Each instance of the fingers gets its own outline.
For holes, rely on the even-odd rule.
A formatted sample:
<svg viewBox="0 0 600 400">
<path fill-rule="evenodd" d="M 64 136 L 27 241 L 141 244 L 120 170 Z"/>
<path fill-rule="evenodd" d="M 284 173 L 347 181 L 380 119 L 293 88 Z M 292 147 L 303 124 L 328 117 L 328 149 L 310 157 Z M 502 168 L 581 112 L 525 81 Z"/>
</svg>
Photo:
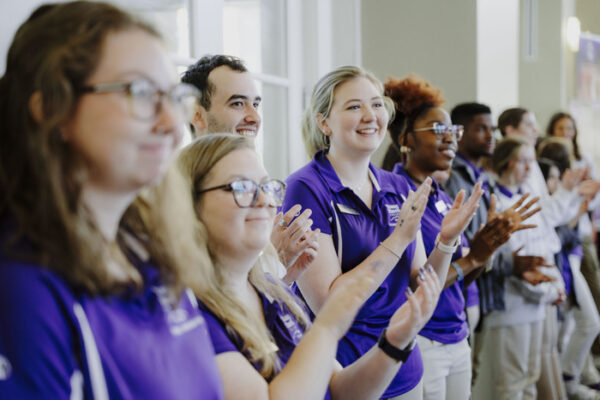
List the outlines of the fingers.
<svg viewBox="0 0 600 400">
<path fill-rule="evenodd" d="M 535 224 L 530 224 L 526 225 L 522 224 L 512 230 L 512 232 L 515 232 L 520 230 L 536 228 L 538 226 Z"/>
<path fill-rule="evenodd" d="M 525 220 L 529 218 L 533 215 L 537 213 L 542 210 L 542 207 L 537 207 L 537 208 L 523 215 L 522 214 L 521 220 Z"/>
<path fill-rule="evenodd" d="M 518 256 L 518 253 L 523 249 L 525 245 L 523 245 L 512 253 L 514 257 L 515 256 Z"/>
<path fill-rule="evenodd" d="M 279 218 L 278 218 L 281 213 L 278 214 L 275 220 L 276 223 L 282 228 L 283 228 L 287 227 L 294 218 L 295 217 L 300 214 L 301 209 L 302 209 L 301 205 L 297 204 L 292 207 L 284 214 Z M 306 209 L 305 212 L 307 211 Z"/>
<path fill-rule="evenodd" d="M 490 203 L 488 211 L 488 216 L 487 220 L 489 221 L 494 218 L 497 214 L 496 210 L 497 198 L 495 194 L 492 194 L 490 198 Z"/>
<path fill-rule="evenodd" d="M 526 211 L 532 206 L 540 200 L 539 196 L 537 196 L 532 199 L 519 210 L 518 211 L 520 214 Z"/>
<path fill-rule="evenodd" d="M 455 198 L 454 202 L 451 208 L 452 209 L 458 209 L 461 207 L 464 200 L 466 194 L 464 189 L 461 189 L 457 194 Z"/>
<path fill-rule="evenodd" d="M 512 209 L 517 210 L 529 195 L 529 193 L 524 193 L 519 200 L 511 206 Z"/>
</svg>

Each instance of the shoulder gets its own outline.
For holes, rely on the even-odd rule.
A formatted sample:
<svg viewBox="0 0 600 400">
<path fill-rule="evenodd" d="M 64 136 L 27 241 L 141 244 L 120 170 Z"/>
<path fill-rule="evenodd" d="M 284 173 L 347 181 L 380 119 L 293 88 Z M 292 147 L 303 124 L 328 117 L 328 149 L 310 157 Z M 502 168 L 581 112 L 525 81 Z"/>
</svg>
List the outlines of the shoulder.
<svg viewBox="0 0 600 400">
<path fill-rule="evenodd" d="M 65 283 L 53 273 L 37 266 L 10 262 L 3 259 L 0 263 L 0 302 L 3 310 L 0 315 L 0 354 L 8 360 L 15 376 L 8 378 L 6 382 L 9 393 L 23 395 L 26 391 L 35 391 L 60 398 L 70 392 L 70 380 L 77 367 L 74 355 L 74 340 L 73 335 L 75 324 L 72 308 L 75 298 Z M 29 382 L 26 389 L 21 382 Z"/>
<path fill-rule="evenodd" d="M 396 173 L 388 171 L 372 166 L 372 170 L 376 177 L 381 187 L 387 187 L 391 189 L 395 193 L 406 197 L 411 189 L 411 185 L 404 176 L 399 173 Z"/>
<path fill-rule="evenodd" d="M 226 324 L 211 310 L 200 300 L 198 300 L 198 306 L 204 318 L 214 349 L 216 354 L 233 351 L 235 352 L 239 352 L 239 350 L 227 333 Z"/>
</svg>

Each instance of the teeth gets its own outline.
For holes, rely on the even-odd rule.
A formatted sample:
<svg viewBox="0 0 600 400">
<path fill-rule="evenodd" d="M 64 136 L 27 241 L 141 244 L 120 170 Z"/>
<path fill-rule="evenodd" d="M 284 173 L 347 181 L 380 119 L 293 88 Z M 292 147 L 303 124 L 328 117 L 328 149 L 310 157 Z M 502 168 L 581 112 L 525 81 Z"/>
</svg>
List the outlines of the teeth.
<svg viewBox="0 0 600 400">
<path fill-rule="evenodd" d="M 356 132 L 363 134 L 372 134 L 377 132 L 377 129 L 373 128 L 370 128 L 366 129 L 359 130 Z"/>
<path fill-rule="evenodd" d="M 238 132 L 240 135 L 247 136 L 254 136 L 256 135 L 256 131 L 250 130 L 238 130 Z"/>
</svg>

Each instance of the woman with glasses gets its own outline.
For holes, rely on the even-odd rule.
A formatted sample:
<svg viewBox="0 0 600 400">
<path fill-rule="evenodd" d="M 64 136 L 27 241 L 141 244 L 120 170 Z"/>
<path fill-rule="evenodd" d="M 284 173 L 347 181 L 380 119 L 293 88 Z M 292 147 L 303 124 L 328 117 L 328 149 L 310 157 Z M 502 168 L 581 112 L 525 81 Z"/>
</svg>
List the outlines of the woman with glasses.
<svg viewBox="0 0 600 400">
<path fill-rule="evenodd" d="M 431 320 L 427 323 L 417 338 L 423 359 L 424 369 L 424 399 L 469 399 L 471 382 L 471 353 L 467 338 L 469 331 L 466 318 L 464 291 L 482 269 L 494 251 L 508 239 L 511 231 L 525 226 L 513 225 L 509 218 L 495 218 L 495 212 L 490 212 L 487 225 L 474 236 L 471 243 L 471 250 L 467 255 L 469 244 L 463 235 L 462 246 L 452 256 L 452 261 L 438 305 Z M 445 101 L 441 95 L 441 91 L 416 75 L 411 75 L 403 79 L 390 78 L 385 84 L 385 93 L 394 101 L 396 114 L 390 125 L 390 134 L 394 143 L 401 151 L 403 162 L 395 165 L 393 172 L 404 177 L 414 191 L 418 189 L 428 177 L 439 171 L 447 171 L 453 160 L 464 128 L 460 125 L 453 125 L 448 114 L 441 106 Z M 428 197 L 426 209 L 422 220 L 421 231 L 426 254 L 430 254 L 436 246 L 436 239 L 443 227 L 444 218 L 452 206 L 452 200 L 435 181 Z M 527 211 L 533 201 L 518 210 L 518 217 L 528 218 Z M 495 209 L 495 200 L 492 198 L 491 211 Z M 523 199 L 514 209 L 523 204 Z"/>
<path fill-rule="evenodd" d="M 376 347 L 351 366 L 342 369 L 335 361 L 337 343 L 349 327 L 358 310 L 369 295 L 377 272 L 375 267 L 341 285 L 325 303 L 311 325 L 303 304 L 286 285 L 265 271 L 277 258 L 276 253 L 266 251 L 276 207 L 281 206 L 286 191 L 283 182 L 269 178 L 251 141 L 242 136 L 221 134 L 200 137 L 181 152 L 178 162 L 189 183 L 200 227 L 198 241 L 210 255 L 211 262 L 197 265 L 199 275 L 203 277 L 195 288 L 217 354 L 216 359 L 225 388 L 225 397 L 229 399 L 317 399 L 322 398 L 347 399 L 371 399 L 379 397 L 401 364 Z M 441 288 L 435 274 L 428 270 L 420 270 L 416 292 L 407 292 L 408 302 L 397 309 L 387 323 L 387 340 L 382 346 L 406 347 L 431 314 Z M 406 224 L 414 229 L 418 225 L 421 207 L 414 211 L 403 210 L 401 214 Z M 400 359 L 407 355 L 392 353 Z"/>
<path fill-rule="evenodd" d="M 337 359 L 345 367 L 376 349 L 379 343 L 386 343 L 390 360 L 398 360 L 397 354 L 408 355 L 382 398 L 421 399 L 422 366 L 420 354 L 414 340 L 407 346 L 392 342 L 384 329 L 396 309 L 407 300 L 405 294 L 408 287 L 414 287 L 420 269 L 426 262 L 434 268 L 441 282 L 445 281 L 451 254 L 455 249 L 459 235 L 469 221 L 481 194 L 479 189 L 463 204 L 464 194 L 460 195 L 448 214 L 435 251 L 426 259 L 418 230 L 406 225 L 406 216 L 424 207 L 432 183 L 429 177 L 418 191 L 412 192 L 405 179 L 374 167 L 370 162 L 371 156 L 383 141 L 393 107 L 389 99 L 384 96 L 382 84 L 371 74 L 358 67 L 349 66 L 336 69 L 319 80 L 313 91 L 310 105 L 305 114 L 303 132 L 308 151 L 315 155 L 313 161 L 289 177 L 284 210 L 297 203 L 312 210 L 313 225 L 320 229 L 318 255 L 310 269 L 296 282 L 311 311 L 317 313 L 337 286 L 375 268 L 377 273 L 367 302 L 338 346 Z"/>
<path fill-rule="evenodd" d="M 113 6 L 102 3 L 81 1 L 40 6 L 18 30 L 9 49 L 5 74 L 0 80 L 0 193 L 0 304 L 0 399 L 52 398 L 221 399 L 223 394 L 211 343 L 193 294 L 184 288 L 189 279 L 190 260 L 198 261 L 202 254 L 187 241 L 194 230 L 185 221 L 193 221 L 193 209 L 189 206 L 189 216 L 172 199 L 179 188 L 170 185 L 168 196 L 150 192 L 135 200 L 143 188 L 160 181 L 182 136 L 188 108 L 195 100 L 195 91 L 185 85 L 175 84 L 174 69 L 155 29 Z"/>
</svg>

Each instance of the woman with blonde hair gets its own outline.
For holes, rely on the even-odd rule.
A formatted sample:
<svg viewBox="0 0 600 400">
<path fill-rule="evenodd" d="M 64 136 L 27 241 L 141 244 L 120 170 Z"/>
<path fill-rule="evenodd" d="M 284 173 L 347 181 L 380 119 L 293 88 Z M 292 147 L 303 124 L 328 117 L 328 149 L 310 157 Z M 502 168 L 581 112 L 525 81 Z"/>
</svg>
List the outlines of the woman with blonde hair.
<svg viewBox="0 0 600 400">
<path fill-rule="evenodd" d="M 155 205 L 163 200 L 147 194 L 136 209 L 130 205 L 143 188 L 160 181 L 183 134 L 181 129 L 197 96 L 195 90 L 174 80 L 174 70 L 157 32 L 150 26 L 106 3 L 80 1 L 40 6 L 18 30 L 9 49 L 5 74 L 0 80 L 0 262 L 0 398 L 104 399 L 113 398 L 164 399 L 180 398 L 221 399 L 223 394 L 210 340 L 194 299 L 185 288 L 191 251 L 185 244 L 174 247 L 178 237 L 164 237 L 165 232 L 188 231 L 185 223 L 174 228 L 171 216 Z"/>
<path fill-rule="evenodd" d="M 210 255 L 211 262 L 196 266 L 203 278 L 194 286 L 217 354 L 216 359 L 224 384 L 226 398 L 247 399 L 279 398 L 284 399 L 368 399 L 379 397 L 402 363 L 392 359 L 381 349 L 376 347 L 351 366 L 342 369 L 335 361 L 337 343 L 349 327 L 354 317 L 370 293 L 370 289 L 377 274 L 377 266 L 339 286 L 325 303 L 311 325 L 303 304 L 280 280 L 265 272 L 270 263 L 278 259 L 272 248 L 266 250 L 275 213 L 285 194 L 284 182 L 269 178 L 251 141 L 239 135 L 220 134 L 201 137 L 185 148 L 180 155 L 178 163 L 188 180 L 200 227 L 199 243 Z M 437 301 L 440 286 L 432 270 L 420 270 L 416 292 L 407 292 L 408 302 L 394 312 L 387 326 L 387 338 L 397 346 L 406 346 L 429 317 Z M 416 231 L 420 218 L 420 208 L 415 211 L 406 206 L 401 213 L 407 228 Z"/>
<path fill-rule="evenodd" d="M 445 282 L 451 256 L 458 247 L 457 241 L 476 208 L 481 192 L 480 188 L 463 204 L 464 192 L 459 195 L 446 216 L 435 249 L 427 260 L 420 233 L 407 230 L 401 208 L 420 209 L 425 206 L 432 182 L 428 177 L 419 189 L 413 192 L 404 178 L 377 168 L 370 163 L 371 156 L 380 145 L 387 132 L 389 119 L 393 114 L 393 102 L 383 94 L 383 86 L 372 74 L 358 67 L 346 66 L 330 72 L 318 81 L 313 91 L 310 105 L 305 114 L 303 132 L 308 151 L 315 154 L 313 161 L 290 176 L 287 181 L 288 189 L 284 203 L 284 210 L 297 203 L 312 210 L 313 226 L 320 229 L 318 255 L 312 266 L 297 282 L 301 293 L 313 312 L 318 312 L 332 291 L 345 281 L 377 267 L 376 279 L 371 288 L 370 297 L 339 345 L 337 357 L 342 365 L 350 365 L 382 341 L 388 341 L 384 329 L 394 311 L 406 301 L 405 292 L 408 287 L 413 287 L 419 270 L 426 262 L 434 268 L 441 283 Z M 395 350 L 410 354 L 382 397 L 387 398 L 417 399 L 422 397 L 421 379 L 423 370 L 420 354 L 413 339 L 409 347 L 402 347 L 400 343 L 391 343 Z"/>
</svg>

